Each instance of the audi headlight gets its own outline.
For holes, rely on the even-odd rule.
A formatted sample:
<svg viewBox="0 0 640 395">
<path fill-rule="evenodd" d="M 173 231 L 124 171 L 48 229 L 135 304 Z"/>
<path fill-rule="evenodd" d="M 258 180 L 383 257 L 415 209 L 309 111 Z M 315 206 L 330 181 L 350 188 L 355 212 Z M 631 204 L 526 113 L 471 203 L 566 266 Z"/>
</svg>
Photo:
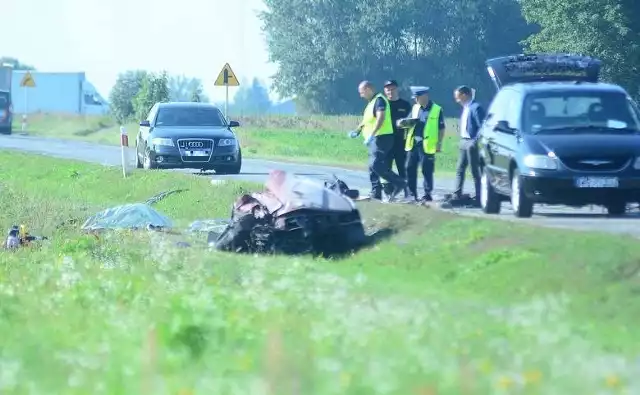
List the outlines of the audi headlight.
<svg viewBox="0 0 640 395">
<path fill-rule="evenodd" d="M 528 167 L 533 169 L 554 170 L 558 170 L 558 165 L 557 158 L 544 155 L 526 155 L 523 160 L 524 165 Z"/>
<path fill-rule="evenodd" d="M 635 161 L 633 166 L 635 170 L 640 170 L 640 157 L 637 157 Z"/>
<path fill-rule="evenodd" d="M 218 143 L 218 146 L 231 146 L 235 145 L 236 141 L 235 139 L 220 139 Z"/>
<path fill-rule="evenodd" d="M 168 138 L 154 138 L 151 140 L 152 144 L 152 145 L 165 146 L 174 146 L 172 139 Z"/>
</svg>

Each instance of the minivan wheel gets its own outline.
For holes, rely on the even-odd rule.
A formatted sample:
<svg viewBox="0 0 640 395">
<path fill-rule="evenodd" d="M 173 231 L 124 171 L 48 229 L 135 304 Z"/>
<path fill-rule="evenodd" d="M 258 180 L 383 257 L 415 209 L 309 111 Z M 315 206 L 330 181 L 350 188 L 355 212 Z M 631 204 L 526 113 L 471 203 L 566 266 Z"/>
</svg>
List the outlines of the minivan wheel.
<svg viewBox="0 0 640 395">
<path fill-rule="evenodd" d="M 532 216 L 533 212 L 533 202 L 529 199 L 526 196 L 521 185 L 521 175 L 518 169 L 515 169 L 511 180 L 511 203 L 513 211 L 515 216 L 519 218 L 528 218 Z"/>
<path fill-rule="evenodd" d="M 605 205 L 608 215 L 613 216 L 621 216 L 626 214 L 627 205 L 626 202 L 622 201 L 612 201 Z"/>
<path fill-rule="evenodd" d="M 487 214 L 499 214 L 501 209 L 501 198 L 495 190 L 493 186 L 491 185 L 487 171 L 483 167 L 482 171 L 481 180 L 480 201 L 483 212 Z"/>
</svg>

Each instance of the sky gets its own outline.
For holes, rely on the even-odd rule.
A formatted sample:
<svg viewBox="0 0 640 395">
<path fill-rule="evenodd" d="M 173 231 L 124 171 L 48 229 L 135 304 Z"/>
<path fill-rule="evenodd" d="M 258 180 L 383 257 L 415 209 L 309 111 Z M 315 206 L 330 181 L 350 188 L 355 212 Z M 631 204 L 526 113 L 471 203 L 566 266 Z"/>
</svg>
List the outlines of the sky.
<svg viewBox="0 0 640 395">
<path fill-rule="evenodd" d="M 159 0 L 0 0 L 3 15 L 11 16 L 2 20 L 3 31 L 12 33 L 0 39 L 0 56 L 10 56 L 35 67 L 40 71 L 85 71 L 88 79 L 98 90 L 102 96 L 107 97 L 119 73 L 129 69 L 164 70 L 171 74 L 180 74 L 201 79 L 206 93 L 214 101 L 225 100 L 225 88 L 212 85 L 224 64 L 228 62 L 239 80 L 258 78 L 269 84 L 270 78 L 276 71 L 276 66 L 268 61 L 265 40 L 257 14 L 264 6 L 261 0 L 183 0 L 177 1 Z M 239 88 L 230 86 L 230 99 Z"/>
</svg>

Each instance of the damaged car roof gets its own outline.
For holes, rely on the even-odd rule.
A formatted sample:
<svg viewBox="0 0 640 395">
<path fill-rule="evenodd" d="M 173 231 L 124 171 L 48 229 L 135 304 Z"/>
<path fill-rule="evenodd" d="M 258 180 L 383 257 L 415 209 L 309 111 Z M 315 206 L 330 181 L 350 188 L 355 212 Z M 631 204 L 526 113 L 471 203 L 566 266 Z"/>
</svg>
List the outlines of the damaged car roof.
<svg viewBox="0 0 640 395">
<path fill-rule="evenodd" d="M 327 211 L 335 211 L 350 212 L 356 209 L 355 203 L 350 199 L 339 193 L 328 188 L 314 180 L 305 177 L 301 177 L 279 170 L 270 171 L 268 178 L 265 183 L 265 192 L 260 194 L 260 199 L 270 212 L 279 215 L 286 214 L 297 210 L 308 209 Z"/>
</svg>

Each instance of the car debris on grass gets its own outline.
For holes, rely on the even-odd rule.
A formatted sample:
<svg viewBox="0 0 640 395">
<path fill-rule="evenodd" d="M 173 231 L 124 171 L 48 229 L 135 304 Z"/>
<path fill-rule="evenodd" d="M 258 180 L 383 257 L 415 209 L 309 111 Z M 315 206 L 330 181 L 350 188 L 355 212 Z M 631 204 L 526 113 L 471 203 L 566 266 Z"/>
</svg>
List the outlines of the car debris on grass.
<svg viewBox="0 0 640 395">
<path fill-rule="evenodd" d="M 374 237 L 367 235 L 358 209 L 353 199 L 358 197 L 358 190 L 351 189 L 341 180 L 334 176 L 333 180 L 322 183 L 311 179 L 274 169 L 270 174 L 262 192 L 247 193 L 240 196 L 233 205 L 229 219 L 204 219 L 193 222 L 188 229 L 189 233 L 207 233 L 207 244 L 215 250 L 233 252 L 300 254 L 312 253 L 326 256 L 351 252 L 367 245 Z M 168 196 L 185 190 L 172 190 L 160 193 L 143 202 L 123 204 L 105 209 L 87 218 L 81 226 L 81 230 L 96 237 L 104 231 L 123 230 L 143 230 L 179 234 L 170 218 L 151 206 Z M 78 224 L 79 220 L 75 219 L 67 223 Z M 186 242 L 181 242 L 183 246 L 191 246 Z"/>
<path fill-rule="evenodd" d="M 27 230 L 26 225 L 13 225 L 9 230 L 6 238 L 3 244 L 3 248 L 8 249 L 16 249 L 22 247 L 26 247 L 31 246 L 34 241 L 48 240 L 48 238 L 44 236 L 34 236 L 30 234 Z"/>
</svg>

